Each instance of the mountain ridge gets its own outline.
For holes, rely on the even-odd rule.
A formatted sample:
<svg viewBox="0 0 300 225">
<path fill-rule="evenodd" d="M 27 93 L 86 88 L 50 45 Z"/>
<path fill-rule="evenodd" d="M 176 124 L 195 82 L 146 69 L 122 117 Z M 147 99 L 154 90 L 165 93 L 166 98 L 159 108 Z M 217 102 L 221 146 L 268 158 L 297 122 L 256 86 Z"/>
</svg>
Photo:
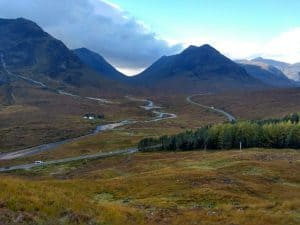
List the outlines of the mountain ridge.
<svg viewBox="0 0 300 225">
<path fill-rule="evenodd" d="M 84 63 L 88 66 L 104 76 L 109 79 L 115 80 L 118 81 L 124 81 L 128 77 L 119 71 L 108 62 L 107 61 L 104 57 L 97 53 L 89 49 L 83 47 L 83 48 L 74 49 L 72 50 L 81 60 Z"/>
<path fill-rule="evenodd" d="M 249 74 L 254 77 L 266 83 L 275 87 L 292 87 L 296 86 L 296 83 L 292 80 L 291 80 L 279 69 L 271 65 L 261 62 L 254 61 L 250 60 L 237 60 L 236 62 L 243 66 L 248 73 Z"/>
<path fill-rule="evenodd" d="M 137 89 L 141 90 L 147 88 L 151 90 L 178 92 L 219 91 L 224 91 L 232 89 L 238 90 L 267 88 L 271 85 L 275 86 L 277 81 L 284 82 L 289 83 L 279 71 L 275 71 L 273 67 L 259 72 L 266 77 L 257 76 L 253 73 L 254 69 L 250 69 L 240 65 L 225 56 L 216 49 L 207 44 L 198 47 L 193 45 L 188 47 L 179 53 L 171 56 L 162 56 L 142 72 L 134 77 L 128 77 L 116 69 L 99 54 L 86 48 L 82 48 L 71 50 L 66 47 L 63 42 L 53 37 L 32 21 L 22 18 L 16 19 L 0 19 L 0 34 L 7 34 L 0 36 L 0 53 L 3 60 L 8 69 L 13 72 L 41 82 L 45 82 L 50 85 L 57 87 L 72 86 L 76 88 L 85 87 L 92 87 L 99 90 L 103 93 L 116 86 L 126 90 L 128 85 Z M 0 79 L 0 83 L 8 83 L 10 79 L 2 72 Z M 267 60 L 262 58 L 256 58 L 251 62 Z M 273 82 L 272 73 L 277 80 Z M 268 62 L 276 62 L 270 59 Z M 281 65 L 287 65 L 280 61 Z"/>
<path fill-rule="evenodd" d="M 211 90 L 218 91 L 232 89 L 255 88 L 265 86 L 262 82 L 250 76 L 242 67 L 223 55 L 218 50 L 207 44 L 206 44 L 199 47 L 191 45 L 180 53 L 175 55 L 161 57 L 145 70 L 141 73 L 131 79 L 133 83 L 156 89 L 166 89 L 173 90 L 177 88 L 181 92 L 192 92 L 204 90 Z"/>
<path fill-rule="evenodd" d="M 261 62 L 275 67 L 280 70 L 290 79 L 300 82 L 300 62 L 292 64 L 284 62 L 271 59 L 267 59 L 260 57 L 250 60 L 252 61 L 255 62 Z"/>
<path fill-rule="evenodd" d="M 109 79 L 105 75 L 96 72 L 88 66 L 75 54 L 61 41 L 55 38 L 46 32 L 34 22 L 23 18 L 16 19 L 0 19 L 0 53 L 6 68 L 12 74 L 19 74 L 13 78 L 10 74 L 10 79 L 4 79 L 5 71 L 2 65 L 0 66 L 2 81 L 7 80 L 14 82 L 23 76 L 29 81 L 30 79 L 47 84 L 50 88 L 70 89 L 77 91 L 81 91 L 89 89 L 89 93 L 97 93 L 101 94 L 110 93 L 113 86 L 116 90 L 126 92 L 128 88 L 116 81 Z"/>
</svg>

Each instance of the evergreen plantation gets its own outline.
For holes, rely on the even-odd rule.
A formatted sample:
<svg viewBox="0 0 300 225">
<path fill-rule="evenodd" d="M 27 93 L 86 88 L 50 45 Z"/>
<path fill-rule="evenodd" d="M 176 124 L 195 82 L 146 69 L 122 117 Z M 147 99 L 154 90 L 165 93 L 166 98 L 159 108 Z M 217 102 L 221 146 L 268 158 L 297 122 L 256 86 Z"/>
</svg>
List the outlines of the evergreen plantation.
<svg viewBox="0 0 300 225">
<path fill-rule="evenodd" d="M 250 148 L 254 147 L 263 148 L 293 148 L 295 149 L 300 148 L 300 124 L 299 122 L 300 114 L 295 113 L 280 119 L 271 119 L 256 121 L 240 121 L 236 123 L 226 123 L 203 127 L 195 131 L 186 131 L 186 132 L 171 136 L 163 136 L 159 138 L 147 138 L 140 141 L 139 148 L 141 151 L 158 150 L 166 151 L 202 149 L 236 149 L 240 148 L 240 144 L 244 148 Z M 148 148 L 152 146 L 160 146 L 156 148 Z"/>
</svg>

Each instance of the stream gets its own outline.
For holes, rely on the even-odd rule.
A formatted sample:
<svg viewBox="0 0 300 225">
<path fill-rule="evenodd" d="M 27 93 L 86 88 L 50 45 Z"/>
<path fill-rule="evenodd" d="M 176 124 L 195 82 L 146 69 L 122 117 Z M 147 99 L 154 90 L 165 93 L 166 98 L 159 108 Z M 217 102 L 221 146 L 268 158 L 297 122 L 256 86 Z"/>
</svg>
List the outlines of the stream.
<svg viewBox="0 0 300 225">
<path fill-rule="evenodd" d="M 9 160 L 29 156 L 46 151 L 52 150 L 64 144 L 72 142 L 92 135 L 95 135 L 101 132 L 112 130 L 116 128 L 131 124 L 138 123 L 156 122 L 162 120 L 175 118 L 178 116 L 172 113 L 168 113 L 160 111 L 161 107 L 155 105 L 153 101 L 145 99 L 139 99 L 132 97 L 126 96 L 129 100 L 134 101 L 139 101 L 147 104 L 140 107 L 147 111 L 152 111 L 153 115 L 154 115 L 152 119 L 144 121 L 125 120 L 109 124 L 102 125 L 98 125 L 92 133 L 78 137 L 45 144 L 20 150 L 0 154 L 0 160 Z M 39 81 L 20 75 L 13 74 L 7 67 L 4 58 L 3 54 L 0 53 L 0 60 L 3 68 L 8 75 L 24 80 L 40 87 L 41 88 L 45 88 L 51 90 L 47 85 Z M 58 94 L 67 96 L 79 99 L 84 98 L 82 99 L 87 99 L 107 104 L 113 104 L 113 102 L 109 100 L 100 98 L 90 97 L 84 97 L 77 95 L 61 90 L 55 90 Z"/>
<path fill-rule="evenodd" d="M 152 112 L 154 116 L 152 119 L 144 121 L 124 120 L 119 122 L 108 124 L 98 125 L 92 133 L 75 138 L 68 139 L 56 142 L 54 142 L 37 146 L 16 151 L 12 152 L 4 153 L 0 154 L 0 160 L 9 160 L 23 157 L 30 156 L 43 152 L 52 150 L 64 144 L 76 141 L 89 136 L 95 135 L 102 132 L 112 130 L 119 127 L 132 124 L 139 123 L 156 122 L 162 120 L 176 118 L 176 114 L 158 111 L 159 107 L 155 105 L 153 101 L 141 99 L 128 98 L 134 101 L 140 101 L 145 102 L 148 104 L 140 107 L 145 109 L 146 111 L 153 110 Z"/>
</svg>

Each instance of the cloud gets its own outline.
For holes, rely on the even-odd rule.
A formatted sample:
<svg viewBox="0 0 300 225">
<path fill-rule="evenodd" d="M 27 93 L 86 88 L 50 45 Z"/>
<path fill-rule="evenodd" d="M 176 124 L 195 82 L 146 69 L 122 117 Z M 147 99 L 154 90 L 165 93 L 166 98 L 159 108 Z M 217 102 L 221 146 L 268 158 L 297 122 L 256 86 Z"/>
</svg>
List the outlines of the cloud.
<svg viewBox="0 0 300 225">
<path fill-rule="evenodd" d="M 254 41 L 250 41 L 233 38 L 221 38 L 207 37 L 205 38 L 200 39 L 202 40 L 186 41 L 185 47 L 186 46 L 191 44 L 196 45 L 209 44 L 216 48 L 219 51 L 226 56 L 234 60 L 237 59 L 242 59 L 246 58 L 248 59 L 257 57 L 261 55 L 263 46 L 262 44 Z"/>
<path fill-rule="evenodd" d="M 264 47 L 262 56 L 284 61 L 292 63 L 300 62 L 300 27 L 298 27 L 282 33 L 280 35 L 274 38 L 267 43 Z"/>
<path fill-rule="evenodd" d="M 163 55 L 169 55 L 178 52 L 183 47 L 179 44 L 171 45 L 167 41 L 158 38 L 156 33 L 150 31 L 139 21 L 133 18 L 121 9 L 121 7 L 106 0 L 53 0 L 49 1 L 41 0 L 20 0 L 16 1 L 6 0 L 0 0 L 0 13 L 1 17 L 10 18 L 24 17 L 32 20 L 36 22 L 44 28 L 48 32 L 65 43 L 71 48 L 87 47 L 103 55 L 107 60 L 120 69 L 124 68 L 128 68 L 132 71 L 146 67 L 154 61 Z"/>
<path fill-rule="evenodd" d="M 251 37 L 247 40 L 240 38 L 229 36 L 225 37 L 223 36 L 219 37 L 213 36 L 202 36 L 201 38 L 193 39 L 188 38 L 184 40 L 185 46 L 192 44 L 197 45 L 201 45 L 206 43 L 210 44 L 216 48 L 222 53 L 228 57 L 234 59 L 251 59 L 259 56 L 276 60 L 292 63 L 300 62 L 300 27 L 297 27 L 290 30 L 280 33 L 276 36 L 268 40 L 263 41 L 261 40 L 251 40 Z"/>
<path fill-rule="evenodd" d="M 122 71 L 132 74 L 137 72 L 148 66 L 163 55 L 169 55 L 177 53 L 185 46 L 192 44 L 199 45 L 208 43 L 230 58 L 235 59 L 245 58 L 249 59 L 260 56 L 267 58 L 294 63 L 300 61 L 300 26 L 277 35 L 269 40 L 265 41 L 256 39 L 254 40 L 250 37 L 240 38 L 238 34 L 218 35 L 212 36 L 208 34 L 198 34 L 198 31 L 193 31 L 181 33 L 178 40 L 165 39 L 159 38 L 157 34 L 151 31 L 143 22 L 136 19 L 123 10 L 120 6 L 115 4 L 109 0 L 50 0 L 0 0 L 0 13 L 1 17 L 11 18 L 24 17 L 33 20 L 43 27 L 49 33 L 65 42 L 69 48 L 86 47 L 101 54 L 111 63 Z M 191 36 L 198 37 L 191 40 Z M 175 43 L 184 43 L 183 45 Z"/>
</svg>

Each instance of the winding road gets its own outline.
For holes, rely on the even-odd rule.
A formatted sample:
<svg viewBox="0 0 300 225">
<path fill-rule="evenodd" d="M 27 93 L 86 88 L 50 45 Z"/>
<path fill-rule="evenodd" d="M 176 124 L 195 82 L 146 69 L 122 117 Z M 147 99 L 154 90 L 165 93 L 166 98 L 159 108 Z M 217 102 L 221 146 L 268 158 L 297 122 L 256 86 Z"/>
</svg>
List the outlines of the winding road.
<svg viewBox="0 0 300 225">
<path fill-rule="evenodd" d="M 152 112 L 155 116 L 153 119 L 145 121 L 140 121 L 145 123 L 150 122 L 154 122 L 166 119 L 172 119 L 177 117 L 177 115 L 173 113 L 169 113 L 163 112 L 160 110 L 162 107 L 158 106 L 155 105 L 153 101 L 145 99 L 140 99 L 128 96 L 125 97 L 129 99 L 129 100 L 134 101 L 146 102 L 148 104 L 145 106 L 141 106 L 141 108 L 146 109 L 144 110 L 148 111 L 152 110 Z"/>
<path fill-rule="evenodd" d="M 153 119 L 142 121 L 125 120 L 123 121 L 110 124 L 102 125 L 97 126 L 93 133 L 78 137 L 57 142 L 49 143 L 34 147 L 7 153 L 0 154 L 0 160 L 9 160 L 34 155 L 45 151 L 49 151 L 54 149 L 64 144 L 72 142 L 89 136 L 97 134 L 104 131 L 112 130 L 118 127 L 124 126 L 130 124 L 148 122 L 154 122 L 162 120 L 175 118 L 178 116 L 175 114 L 158 111 L 161 107 L 155 105 L 153 101 L 150 100 L 138 99 L 126 96 L 129 100 L 136 101 L 146 102 L 148 104 L 140 107 L 148 111 L 151 110 L 154 115 L 155 115 Z M 86 159 L 90 159 L 103 158 L 117 155 L 128 154 L 133 154 L 139 150 L 136 148 L 131 148 L 129 149 L 119 150 L 105 153 L 101 152 L 93 154 L 67 158 L 63 159 L 47 161 L 40 165 L 35 163 L 18 165 L 9 167 L 0 168 L 0 172 L 12 171 L 22 169 L 31 169 L 31 168 L 43 165 L 48 165 L 76 161 Z"/>
<path fill-rule="evenodd" d="M 153 118 L 145 121 L 123 120 L 124 121 L 108 124 L 102 125 L 98 125 L 92 133 L 75 138 L 68 139 L 56 142 L 41 145 L 16 151 L 12 152 L 4 153 L 0 154 L 0 160 L 8 160 L 15 159 L 23 157 L 30 156 L 43 152 L 52 150 L 64 144 L 72 142 L 90 136 L 95 135 L 101 132 L 112 130 L 118 127 L 136 123 L 141 123 L 154 122 L 163 120 L 168 119 L 172 119 L 177 117 L 177 115 L 173 113 L 162 112 L 160 106 L 156 106 L 153 101 L 146 99 L 140 99 L 128 96 L 125 97 L 132 101 L 137 101 L 146 103 L 147 104 L 140 107 L 147 111 L 151 111 L 154 115 Z M 124 154 L 133 154 L 139 150 L 136 148 L 129 148 L 131 149 L 126 149 L 103 153 L 104 152 L 95 153 L 95 154 L 79 156 L 56 160 L 52 160 L 38 164 L 33 163 L 31 164 L 26 164 L 8 167 L 0 168 L 0 172 L 10 171 L 14 170 L 23 169 L 28 169 L 39 166 L 43 165 L 47 165 L 70 162 L 79 160 L 101 158 Z M 234 116 L 227 112 L 223 110 L 215 108 L 212 106 L 206 106 L 199 103 L 193 101 L 192 98 L 196 96 L 207 95 L 211 93 L 203 93 L 186 97 L 186 100 L 190 103 L 201 107 L 220 114 L 227 117 L 230 122 L 235 122 L 236 120 Z M 0 58 L 2 66 L 6 71 L 8 75 L 14 76 L 20 79 L 24 80 L 40 87 L 52 90 L 50 87 L 43 83 L 24 76 L 14 74 L 8 70 L 2 54 L 0 54 Z M 109 100 L 100 98 L 90 97 L 84 97 L 77 95 L 61 90 L 55 90 L 54 91 L 61 95 L 69 96 L 80 99 L 87 99 L 95 101 L 106 104 L 113 104 L 113 102 Z"/>
<path fill-rule="evenodd" d="M 63 141 L 46 144 L 34 147 L 13 152 L 6 153 L 0 155 L 0 160 L 6 160 L 19 158 L 36 154 L 42 152 L 51 150 L 56 148 L 61 145 L 84 138 L 105 131 L 114 129 L 125 125 L 137 123 L 142 122 L 153 122 L 166 119 L 174 118 L 178 115 L 171 113 L 160 112 L 161 107 L 155 105 L 153 101 L 144 99 L 139 99 L 132 97 L 126 96 L 129 100 L 134 101 L 138 101 L 148 103 L 144 106 L 139 106 L 147 111 L 153 110 L 151 112 L 155 115 L 154 118 L 146 121 L 140 121 L 126 120 L 110 124 L 102 125 L 97 126 L 93 133 L 76 138 L 64 140 Z M 37 164 L 33 163 L 29 164 L 24 164 L 15 166 L 0 168 L 0 172 L 4 172 L 22 169 L 29 169 L 43 165 L 47 165 L 63 163 L 87 159 L 103 158 L 117 155 L 128 154 L 132 154 L 138 152 L 138 148 L 131 148 L 109 152 L 101 152 L 93 154 L 73 157 L 63 159 L 46 161 L 41 164 Z M 230 122 L 234 122 L 236 121 L 235 117 L 228 113 L 223 110 L 215 108 L 211 106 L 206 106 L 196 102 L 192 100 L 193 97 L 198 96 L 208 95 L 211 93 L 202 93 L 186 97 L 186 100 L 190 103 L 220 114 L 227 117 Z M 67 96 L 69 93 L 66 93 Z"/>
<path fill-rule="evenodd" d="M 198 96 L 202 96 L 209 95 L 212 93 L 202 93 L 193 95 L 187 97 L 186 100 L 190 103 L 201 107 L 205 109 L 207 109 L 211 111 L 215 112 L 224 116 L 228 119 L 229 122 L 236 122 L 236 118 L 234 116 L 227 112 L 221 109 L 216 108 L 212 106 L 207 106 L 193 101 L 192 98 Z"/>
<path fill-rule="evenodd" d="M 119 127 L 131 124 L 138 123 L 155 122 L 167 119 L 177 118 L 176 114 L 162 112 L 160 111 L 154 110 L 151 112 L 155 115 L 153 119 L 148 120 L 144 121 L 124 120 L 123 121 L 109 124 L 102 125 L 98 125 L 92 133 L 75 138 L 68 139 L 61 141 L 50 143 L 45 144 L 37 146 L 16 151 L 12 152 L 4 153 L 0 154 L 0 160 L 8 160 L 20 158 L 34 155 L 43 152 L 53 150 L 60 146 L 64 144 L 69 143 L 85 138 L 89 136 L 95 135 L 101 132 L 112 130 Z M 150 110 L 159 108 L 151 101 L 149 100 L 136 100 L 135 98 L 135 101 L 141 101 L 149 103 L 145 106 L 140 106 L 146 110 Z M 134 98 L 130 99 L 133 100 Z"/>
<path fill-rule="evenodd" d="M 176 118 L 177 114 L 162 112 L 159 110 L 161 107 L 155 105 L 153 101 L 145 99 L 139 99 L 127 96 L 125 97 L 133 101 L 139 101 L 147 103 L 147 105 L 141 107 L 147 111 L 152 110 L 154 116 L 152 119 L 145 121 L 123 120 L 124 121 L 108 124 L 102 125 L 98 125 L 92 133 L 75 138 L 68 139 L 56 142 L 44 144 L 37 146 L 20 150 L 0 154 L 0 160 L 8 160 L 15 159 L 23 157 L 30 156 L 43 152 L 52 150 L 64 144 L 76 141 L 80 139 L 85 138 L 89 136 L 95 135 L 101 132 L 112 130 L 119 127 L 131 124 L 138 123 L 154 122 L 162 120 Z M 84 97 L 67 92 L 62 90 L 56 89 L 52 89 L 45 84 L 39 81 L 34 80 L 30 78 L 12 73 L 7 67 L 4 58 L 3 54 L 0 53 L 0 60 L 3 68 L 7 74 L 26 81 L 45 89 L 45 88 L 56 92 L 61 95 L 73 97 L 79 99 L 87 99 L 102 103 L 109 104 L 115 103 L 106 99 L 91 97 Z"/>
</svg>

